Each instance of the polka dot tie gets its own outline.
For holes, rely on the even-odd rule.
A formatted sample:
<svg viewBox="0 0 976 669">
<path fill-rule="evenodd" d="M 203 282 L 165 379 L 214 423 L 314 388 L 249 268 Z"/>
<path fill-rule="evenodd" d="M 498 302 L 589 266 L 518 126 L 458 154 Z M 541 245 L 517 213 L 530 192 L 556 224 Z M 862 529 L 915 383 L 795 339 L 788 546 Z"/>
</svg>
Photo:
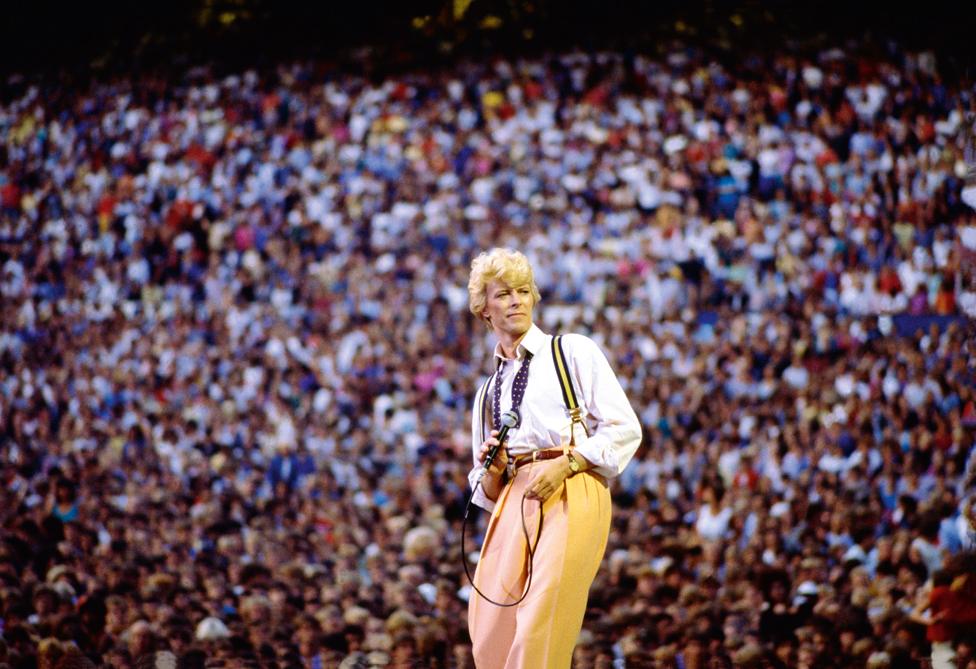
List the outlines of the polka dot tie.
<svg viewBox="0 0 976 669">
<path fill-rule="evenodd" d="M 513 383 L 511 408 L 518 412 L 526 389 L 529 366 L 532 357 L 532 353 L 526 352 L 522 364 L 516 373 Z M 493 389 L 494 393 L 493 397 L 492 418 L 495 429 L 500 429 L 501 412 L 500 408 L 501 396 L 501 378 L 507 361 L 502 360 L 498 369 Z"/>
</svg>

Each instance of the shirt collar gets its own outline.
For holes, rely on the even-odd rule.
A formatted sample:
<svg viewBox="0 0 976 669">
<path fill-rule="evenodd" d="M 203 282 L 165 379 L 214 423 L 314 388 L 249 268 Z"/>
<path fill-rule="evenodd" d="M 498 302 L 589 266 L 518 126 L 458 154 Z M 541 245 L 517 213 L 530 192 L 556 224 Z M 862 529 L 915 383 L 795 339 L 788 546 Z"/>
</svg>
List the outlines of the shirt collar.
<svg viewBox="0 0 976 669">
<path fill-rule="evenodd" d="M 518 359 L 523 359 L 527 351 L 534 357 L 542 350 L 546 343 L 546 336 L 544 332 L 533 323 L 518 345 L 516 351 Z M 496 363 L 500 364 L 505 358 L 502 352 L 500 344 L 496 344 L 494 352 Z"/>
</svg>

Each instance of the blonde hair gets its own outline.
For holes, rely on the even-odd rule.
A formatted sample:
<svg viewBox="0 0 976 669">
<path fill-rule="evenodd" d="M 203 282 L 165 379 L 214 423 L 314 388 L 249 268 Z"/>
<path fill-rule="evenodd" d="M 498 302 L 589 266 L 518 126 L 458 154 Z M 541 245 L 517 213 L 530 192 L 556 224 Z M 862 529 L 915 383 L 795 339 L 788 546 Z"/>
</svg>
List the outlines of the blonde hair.
<svg viewBox="0 0 976 669">
<path fill-rule="evenodd" d="M 534 306 L 542 299 L 534 279 L 533 270 L 526 256 L 520 252 L 502 248 L 495 248 L 489 251 L 480 253 L 472 262 L 468 285 L 469 301 L 469 310 L 480 319 L 487 303 L 487 286 L 491 281 L 500 280 L 511 287 L 515 287 L 528 284 L 531 288 Z"/>
</svg>

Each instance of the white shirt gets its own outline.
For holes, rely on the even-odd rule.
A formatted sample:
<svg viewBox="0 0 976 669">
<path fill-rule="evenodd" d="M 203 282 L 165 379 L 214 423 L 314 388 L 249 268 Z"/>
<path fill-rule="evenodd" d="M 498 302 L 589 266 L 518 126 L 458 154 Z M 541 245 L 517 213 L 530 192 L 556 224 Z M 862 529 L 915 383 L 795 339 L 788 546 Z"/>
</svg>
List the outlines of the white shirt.
<svg viewBox="0 0 976 669">
<path fill-rule="evenodd" d="M 704 504 L 700 509 L 695 524 L 696 530 L 701 538 L 707 541 L 716 541 L 724 537 L 728 530 L 729 523 L 733 514 L 733 509 L 730 507 L 723 507 L 717 512 L 713 512 L 708 504 Z"/>
<path fill-rule="evenodd" d="M 968 519 L 964 514 L 960 514 L 955 520 L 957 532 L 961 541 L 963 550 L 976 550 L 976 526 L 972 525 Z M 976 503 L 975 501 L 969 503 Z"/>
<path fill-rule="evenodd" d="M 606 357 L 594 341 L 582 335 L 566 334 L 561 341 L 586 428 L 586 434 L 577 424 L 575 432 L 575 451 L 593 465 L 595 472 L 607 478 L 616 477 L 624 470 L 641 442 L 642 432 L 640 423 Z M 518 346 L 516 362 L 508 360 L 500 372 L 501 389 L 500 414 L 511 408 L 514 376 L 525 360 L 526 351 L 532 354 L 525 394 L 520 409 L 522 424 L 510 432 L 506 446 L 512 456 L 563 446 L 570 443 L 572 423 L 562 393 L 551 352 L 552 337 L 533 324 Z M 472 415 L 472 446 L 474 466 L 469 474 L 469 482 L 474 487 L 482 467 L 478 459 L 482 444 L 489 434 L 495 383 L 494 378 L 483 384 L 475 397 Z M 495 506 L 479 486 L 473 497 L 473 503 L 490 511 Z M 500 346 L 495 345 L 495 361 L 504 360 Z M 487 423 L 482 425 L 482 409 Z"/>
</svg>

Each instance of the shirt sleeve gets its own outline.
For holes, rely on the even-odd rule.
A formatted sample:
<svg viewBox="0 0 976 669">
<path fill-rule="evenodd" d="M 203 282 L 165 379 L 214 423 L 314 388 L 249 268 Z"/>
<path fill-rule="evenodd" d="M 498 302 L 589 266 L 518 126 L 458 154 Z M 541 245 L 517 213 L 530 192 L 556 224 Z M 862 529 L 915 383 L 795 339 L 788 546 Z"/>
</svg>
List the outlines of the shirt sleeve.
<svg viewBox="0 0 976 669">
<path fill-rule="evenodd" d="M 486 394 L 493 377 L 490 378 L 483 384 L 476 395 L 472 409 L 471 432 L 472 454 L 473 466 L 468 475 L 469 484 L 473 490 L 472 503 L 490 512 L 494 510 L 495 502 L 486 496 L 481 485 L 475 487 L 482 468 L 481 463 L 477 460 L 483 441 L 483 434 L 484 430 L 483 421 L 484 404 L 487 400 Z"/>
<path fill-rule="evenodd" d="M 638 418 L 605 355 L 593 340 L 582 335 L 570 334 L 563 338 L 570 367 L 574 370 L 575 379 L 590 426 L 595 422 L 595 427 L 588 438 L 576 444 L 575 450 L 594 466 L 596 472 L 607 478 L 613 478 L 619 476 L 632 458 L 642 440 L 642 429 Z"/>
</svg>

